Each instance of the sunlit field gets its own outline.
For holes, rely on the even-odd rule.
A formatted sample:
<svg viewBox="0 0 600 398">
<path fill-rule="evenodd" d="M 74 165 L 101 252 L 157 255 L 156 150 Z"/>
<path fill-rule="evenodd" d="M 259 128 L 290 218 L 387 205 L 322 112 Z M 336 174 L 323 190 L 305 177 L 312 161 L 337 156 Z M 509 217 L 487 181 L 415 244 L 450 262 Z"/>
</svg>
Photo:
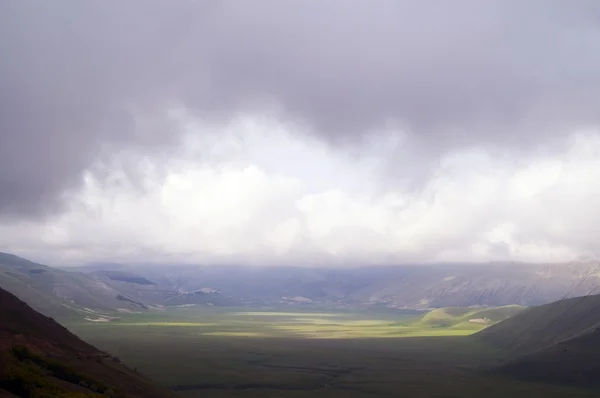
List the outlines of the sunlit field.
<svg viewBox="0 0 600 398">
<path fill-rule="evenodd" d="M 182 334 L 263 337 L 324 338 L 396 338 L 406 336 L 447 336 L 466 335 L 481 329 L 483 325 L 465 323 L 450 327 L 433 327 L 421 321 L 417 313 L 412 314 L 400 313 L 396 315 L 388 314 L 294 312 L 247 312 L 228 312 L 224 310 L 188 307 L 151 314 L 134 314 L 120 315 L 118 320 L 111 322 L 94 322 L 83 321 L 75 324 L 78 329 L 89 331 L 112 331 L 139 333 L 171 333 Z"/>
<path fill-rule="evenodd" d="M 364 312 L 254 311 L 198 307 L 185 307 L 149 314 L 119 314 L 120 320 L 112 322 L 91 322 L 82 320 L 69 323 L 68 327 L 84 339 L 119 357 L 128 365 L 188 397 L 446 397 L 567 397 L 590 397 L 595 395 L 584 392 L 489 377 L 480 372 L 483 367 L 496 361 L 498 352 L 466 337 L 484 325 L 459 322 L 446 327 L 435 326 L 422 314 L 406 312 Z"/>
</svg>

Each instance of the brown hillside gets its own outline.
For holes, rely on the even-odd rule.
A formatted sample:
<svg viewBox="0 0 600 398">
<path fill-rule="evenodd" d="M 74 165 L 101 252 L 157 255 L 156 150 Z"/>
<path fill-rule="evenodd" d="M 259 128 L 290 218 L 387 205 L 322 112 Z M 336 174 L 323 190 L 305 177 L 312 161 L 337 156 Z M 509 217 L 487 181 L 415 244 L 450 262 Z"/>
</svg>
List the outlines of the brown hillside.
<svg viewBox="0 0 600 398">
<path fill-rule="evenodd" d="M 153 383 L 125 366 L 117 359 L 84 342 L 52 319 L 40 314 L 12 294 L 0 289 L 0 397 L 8 396 L 31 397 L 126 397 L 162 398 L 175 397 L 174 393 Z"/>
</svg>

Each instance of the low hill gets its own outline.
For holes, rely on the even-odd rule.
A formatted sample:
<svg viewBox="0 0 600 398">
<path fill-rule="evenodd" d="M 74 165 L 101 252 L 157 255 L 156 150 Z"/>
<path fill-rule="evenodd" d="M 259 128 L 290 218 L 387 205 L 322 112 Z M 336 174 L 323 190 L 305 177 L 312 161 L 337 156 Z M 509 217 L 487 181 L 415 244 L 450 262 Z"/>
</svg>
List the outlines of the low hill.
<svg viewBox="0 0 600 398">
<path fill-rule="evenodd" d="M 117 359 L 84 342 L 53 320 L 39 313 L 10 293 L 0 288 L 0 396 L 41 397 L 132 397 L 162 398 L 175 397 L 175 394 L 153 383 L 125 366 Z"/>
<path fill-rule="evenodd" d="M 479 339 L 506 351 L 511 356 L 527 354 L 563 341 L 586 333 L 593 330 L 600 325 L 600 294 L 588 296 L 571 298 L 536 307 L 532 307 L 504 321 L 488 328 L 476 334 L 473 338 Z"/>
<path fill-rule="evenodd" d="M 455 307 L 442 308 L 433 310 L 422 316 L 419 320 L 420 323 L 429 327 L 447 327 L 479 329 L 483 326 L 493 325 L 523 311 L 526 308 L 516 305 L 496 307 L 489 308 Z"/>
</svg>

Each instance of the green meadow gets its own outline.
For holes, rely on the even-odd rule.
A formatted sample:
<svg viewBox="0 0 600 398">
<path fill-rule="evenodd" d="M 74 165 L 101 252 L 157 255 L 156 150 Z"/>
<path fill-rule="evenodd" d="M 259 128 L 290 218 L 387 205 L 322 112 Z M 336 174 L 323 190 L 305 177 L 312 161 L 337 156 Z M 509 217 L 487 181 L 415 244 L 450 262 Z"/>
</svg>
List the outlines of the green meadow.
<svg viewBox="0 0 600 398">
<path fill-rule="evenodd" d="M 147 314 L 118 314 L 119 320 L 109 322 L 73 321 L 66 325 L 81 337 L 116 356 L 135 369 L 188 397 L 481 397 L 528 397 L 533 396 L 556 397 L 591 397 L 590 393 L 551 386 L 512 381 L 487 374 L 485 369 L 497 362 L 499 353 L 468 336 L 487 325 L 468 321 L 481 317 L 481 310 L 456 308 L 435 310 L 427 314 L 405 311 L 336 312 L 296 310 L 257 310 L 205 307 L 183 307 Z M 516 312 L 519 308 L 502 307 L 486 314 L 488 319 L 501 314 Z"/>
<path fill-rule="evenodd" d="M 435 310 L 425 315 L 418 312 L 405 311 L 396 313 L 338 312 L 317 312 L 299 311 L 291 312 L 269 311 L 236 311 L 202 307 L 184 307 L 148 314 L 118 314 L 118 320 L 110 322 L 91 322 L 86 320 L 70 323 L 71 327 L 86 333 L 103 333 L 107 331 L 122 333 L 192 333 L 196 335 L 248 336 L 278 338 L 372 338 L 396 338 L 406 336 L 453 336 L 468 335 L 483 328 L 483 324 L 469 322 L 469 317 L 477 318 L 477 311 L 469 311 L 458 314 L 447 314 L 445 309 Z"/>
</svg>

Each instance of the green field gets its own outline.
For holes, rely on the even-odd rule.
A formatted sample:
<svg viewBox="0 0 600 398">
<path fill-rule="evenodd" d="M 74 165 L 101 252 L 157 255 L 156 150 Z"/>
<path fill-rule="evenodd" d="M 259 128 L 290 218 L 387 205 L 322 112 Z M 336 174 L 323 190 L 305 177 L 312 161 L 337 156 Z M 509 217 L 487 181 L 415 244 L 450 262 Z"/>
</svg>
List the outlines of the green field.
<svg viewBox="0 0 600 398">
<path fill-rule="evenodd" d="M 113 322 L 76 321 L 68 323 L 68 327 L 82 338 L 119 357 L 128 365 L 188 397 L 437 397 L 571 397 L 598 396 L 594 394 L 543 385 L 524 383 L 490 376 L 481 370 L 497 362 L 499 352 L 466 336 L 486 326 L 468 321 L 481 310 L 446 309 L 421 316 L 406 312 L 362 312 L 256 311 L 195 307 L 186 307 L 150 314 L 119 314 L 120 320 Z"/>
</svg>

